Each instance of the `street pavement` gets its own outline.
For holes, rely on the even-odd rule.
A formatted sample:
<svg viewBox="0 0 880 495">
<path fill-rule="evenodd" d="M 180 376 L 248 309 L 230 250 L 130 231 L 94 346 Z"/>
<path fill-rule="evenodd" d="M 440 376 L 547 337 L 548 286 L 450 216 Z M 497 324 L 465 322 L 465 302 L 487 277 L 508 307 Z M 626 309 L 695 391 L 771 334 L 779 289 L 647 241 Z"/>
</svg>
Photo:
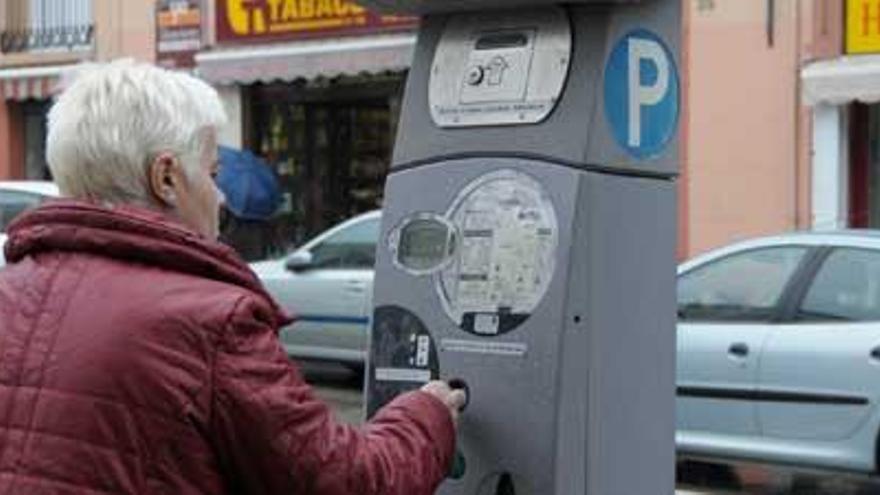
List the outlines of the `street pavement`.
<svg viewBox="0 0 880 495">
<path fill-rule="evenodd" d="M 860 477 L 834 475 L 796 470 L 740 464 L 733 466 L 721 466 L 698 463 L 681 464 L 678 474 L 679 482 L 675 495 L 880 495 L 880 480 L 873 480 Z M 362 416 L 362 377 L 341 366 L 323 363 L 301 362 L 300 367 L 308 381 L 315 387 L 316 393 L 330 404 L 340 419 L 351 424 L 360 424 Z"/>
<path fill-rule="evenodd" d="M 344 367 L 326 363 L 310 362 L 297 362 L 300 368 L 309 384 L 313 385 L 318 396 L 330 403 L 339 419 L 350 424 L 359 424 L 362 420 L 362 376 L 355 373 Z"/>
</svg>

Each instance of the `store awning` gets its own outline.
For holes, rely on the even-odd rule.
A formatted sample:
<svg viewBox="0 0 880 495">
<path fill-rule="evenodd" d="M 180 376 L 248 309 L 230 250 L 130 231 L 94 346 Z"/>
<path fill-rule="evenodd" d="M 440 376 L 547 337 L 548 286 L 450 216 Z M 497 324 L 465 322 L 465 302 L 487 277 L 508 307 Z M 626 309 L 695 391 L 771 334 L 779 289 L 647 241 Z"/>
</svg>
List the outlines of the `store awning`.
<svg viewBox="0 0 880 495">
<path fill-rule="evenodd" d="M 839 57 L 835 59 L 818 61 L 806 65 L 801 72 L 802 90 L 803 100 L 806 105 L 814 105 L 822 103 L 836 105 L 857 101 L 867 103 L 872 103 L 880 101 L 880 55 L 858 55 Z"/>
<path fill-rule="evenodd" d="M 71 65 L 54 65 L 50 66 L 12 68 L 0 68 L 0 95 L 3 99 L 19 101 L 30 99 L 45 99 L 50 97 L 54 92 L 62 73 L 72 67 Z"/>
<path fill-rule="evenodd" d="M 410 65 L 416 41 L 415 33 L 404 34 L 311 40 L 281 45 L 233 49 L 200 53 L 196 55 L 197 75 L 215 84 L 248 84 L 257 82 L 288 81 L 299 79 L 310 79 L 321 76 L 326 77 L 406 70 Z"/>
</svg>

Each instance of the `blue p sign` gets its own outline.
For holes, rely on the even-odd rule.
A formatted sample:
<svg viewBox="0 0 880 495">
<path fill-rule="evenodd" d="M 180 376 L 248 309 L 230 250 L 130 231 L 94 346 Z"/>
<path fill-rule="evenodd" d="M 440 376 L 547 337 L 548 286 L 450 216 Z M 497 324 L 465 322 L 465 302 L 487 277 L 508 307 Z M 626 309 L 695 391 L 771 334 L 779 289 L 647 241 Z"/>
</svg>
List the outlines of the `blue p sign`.
<svg viewBox="0 0 880 495">
<path fill-rule="evenodd" d="M 662 151 L 676 132 L 680 104 L 679 91 L 679 78 L 673 56 L 660 37 L 650 31 L 639 29 L 628 33 L 616 43 L 611 52 L 605 68 L 604 89 L 606 116 L 617 142 L 633 156 L 640 159 L 655 155 Z"/>
</svg>

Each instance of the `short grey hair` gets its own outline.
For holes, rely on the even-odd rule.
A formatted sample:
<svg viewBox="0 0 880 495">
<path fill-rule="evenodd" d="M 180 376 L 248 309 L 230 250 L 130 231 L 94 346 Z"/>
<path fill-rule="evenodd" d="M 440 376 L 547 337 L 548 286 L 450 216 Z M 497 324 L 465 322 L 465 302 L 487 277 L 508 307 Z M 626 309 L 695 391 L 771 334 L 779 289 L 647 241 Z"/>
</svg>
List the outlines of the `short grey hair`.
<svg viewBox="0 0 880 495">
<path fill-rule="evenodd" d="M 49 112 L 46 157 L 55 181 L 64 196 L 116 203 L 152 204 L 147 168 L 159 154 L 167 152 L 178 156 L 190 174 L 197 165 L 206 145 L 203 130 L 220 128 L 226 121 L 225 111 L 216 90 L 195 77 L 126 59 L 105 64 L 89 64 L 78 69 L 70 79 Z"/>
</svg>

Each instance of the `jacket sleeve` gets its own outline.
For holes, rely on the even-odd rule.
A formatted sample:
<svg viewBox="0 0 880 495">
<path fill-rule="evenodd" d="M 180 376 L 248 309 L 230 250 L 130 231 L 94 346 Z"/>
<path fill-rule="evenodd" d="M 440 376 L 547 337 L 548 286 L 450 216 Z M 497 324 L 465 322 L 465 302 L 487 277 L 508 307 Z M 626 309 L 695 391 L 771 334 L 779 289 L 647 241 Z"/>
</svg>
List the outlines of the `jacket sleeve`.
<svg viewBox="0 0 880 495">
<path fill-rule="evenodd" d="M 431 495 L 445 476 L 454 451 L 455 433 L 451 415 L 441 402 L 429 394 L 413 392 L 397 398 L 360 429 L 338 423 L 327 405 L 319 400 L 286 355 L 273 328 L 256 318 L 255 302 L 244 297 L 232 313 L 214 359 L 212 402 L 208 433 L 217 453 L 220 466 L 234 493 L 336 495 L 360 494 L 369 495 Z"/>
</svg>

